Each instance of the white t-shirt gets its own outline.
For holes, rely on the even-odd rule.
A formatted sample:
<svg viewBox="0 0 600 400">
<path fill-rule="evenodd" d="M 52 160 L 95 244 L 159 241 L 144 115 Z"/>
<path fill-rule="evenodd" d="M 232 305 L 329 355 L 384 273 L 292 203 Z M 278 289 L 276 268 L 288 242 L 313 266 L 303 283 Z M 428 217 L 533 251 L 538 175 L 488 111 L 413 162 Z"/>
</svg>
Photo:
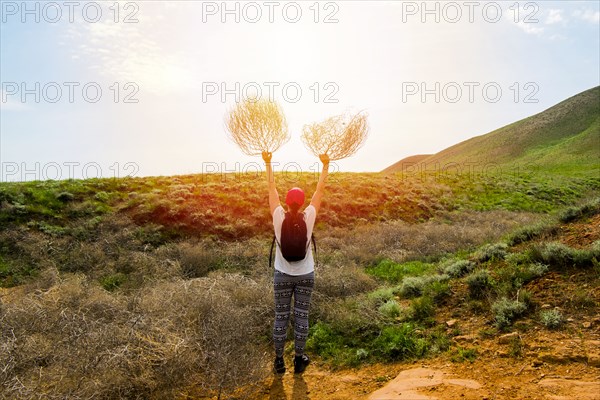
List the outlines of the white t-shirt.
<svg viewBox="0 0 600 400">
<path fill-rule="evenodd" d="M 275 264 L 274 262 L 275 269 L 280 271 L 289 275 L 303 275 L 314 271 L 314 260 L 312 252 L 312 242 L 308 248 L 306 257 L 302 260 L 295 262 L 289 262 L 284 258 L 278 245 L 276 245 Z M 285 217 L 285 209 L 281 206 L 277 206 L 273 213 L 273 222 L 276 238 L 279 244 L 281 241 L 281 230 L 283 221 Z M 316 209 L 311 204 L 304 210 L 305 216 L 305 220 L 307 228 L 307 239 L 310 241 L 314 226 L 316 217 Z"/>
</svg>

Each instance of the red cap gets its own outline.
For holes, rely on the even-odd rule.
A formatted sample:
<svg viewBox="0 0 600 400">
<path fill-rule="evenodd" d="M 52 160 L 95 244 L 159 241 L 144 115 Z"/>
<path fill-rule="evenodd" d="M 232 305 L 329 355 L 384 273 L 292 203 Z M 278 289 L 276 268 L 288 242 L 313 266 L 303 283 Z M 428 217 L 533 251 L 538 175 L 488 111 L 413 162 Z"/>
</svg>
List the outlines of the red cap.
<svg viewBox="0 0 600 400">
<path fill-rule="evenodd" d="M 297 204 L 301 207 L 303 205 L 305 200 L 305 195 L 301 188 L 294 187 L 287 192 L 286 199 L 286 204 L 291 206 L 293 203 Z"/>
</svg>

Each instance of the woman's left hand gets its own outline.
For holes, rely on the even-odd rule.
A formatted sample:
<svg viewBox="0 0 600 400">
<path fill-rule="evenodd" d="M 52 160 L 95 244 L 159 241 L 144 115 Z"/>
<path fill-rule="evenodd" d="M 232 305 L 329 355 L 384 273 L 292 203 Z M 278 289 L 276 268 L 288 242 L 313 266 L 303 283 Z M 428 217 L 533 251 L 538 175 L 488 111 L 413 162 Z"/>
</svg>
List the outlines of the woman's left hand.
<svg viewBox="0 0 600 400">
<path fill-rule="evenodd" d="M 267 163 L 270 163 L 272 158 L 272 152 L 264 152 L 263 150 L 262 155 L 263 160 Z"/>
</svg>

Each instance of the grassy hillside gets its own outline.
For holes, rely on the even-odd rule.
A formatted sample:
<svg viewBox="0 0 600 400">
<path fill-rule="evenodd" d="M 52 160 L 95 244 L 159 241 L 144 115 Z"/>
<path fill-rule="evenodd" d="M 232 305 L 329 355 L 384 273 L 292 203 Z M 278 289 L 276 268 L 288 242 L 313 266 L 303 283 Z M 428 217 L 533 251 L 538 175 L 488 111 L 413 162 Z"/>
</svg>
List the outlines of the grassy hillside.
<svg viewBox="0 0 600 400">
<path fill-rule="evenodd" d="M 397 162 L 383 170 L 382 173 L 389 173 L 401 170 L 408 167 L 422 162 L 429 157 L 433 155 L 430 154 L 423 154 L 417 155 L 409 156 Z"/>
<path fill-rule="evenodd" d="M 598 176 L 600 167 L 600 86 L 576 95 L 542 112 L 484 135 L 475 137 L 450 147 L 420 161 L 431 168 L 447 165 L 451 163 L 478 165 L 494 164 L 510 167 L 521 165 L 539 171 L 582 176 Z M 399 172 L 402 166 L 397 163 L 383 171 L 390 172 Z"/>
</svg>

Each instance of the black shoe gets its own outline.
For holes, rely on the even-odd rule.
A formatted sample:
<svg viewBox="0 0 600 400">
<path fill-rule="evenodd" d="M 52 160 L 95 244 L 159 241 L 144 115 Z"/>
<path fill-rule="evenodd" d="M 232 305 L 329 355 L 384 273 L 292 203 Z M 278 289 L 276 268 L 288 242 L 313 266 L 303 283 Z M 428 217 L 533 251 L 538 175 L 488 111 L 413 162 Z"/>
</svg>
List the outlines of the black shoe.
<svg viewBox="0 0 600 400">
<path fill-rule="evenodd" d="M 294 372 L 297 373 L 303 373 L 307 366 L 309 365 L 310 361 L 309 357 L 304 354 L 300 356 L 295 356 L 294 361 Z"/>
<path fill-rule="evenodd" d="M 276 357 L 274 363 L 274 369 L 275 373 L 281 374 L 285 373 L 286 369 L 283 357 Z"/>
</svg>

